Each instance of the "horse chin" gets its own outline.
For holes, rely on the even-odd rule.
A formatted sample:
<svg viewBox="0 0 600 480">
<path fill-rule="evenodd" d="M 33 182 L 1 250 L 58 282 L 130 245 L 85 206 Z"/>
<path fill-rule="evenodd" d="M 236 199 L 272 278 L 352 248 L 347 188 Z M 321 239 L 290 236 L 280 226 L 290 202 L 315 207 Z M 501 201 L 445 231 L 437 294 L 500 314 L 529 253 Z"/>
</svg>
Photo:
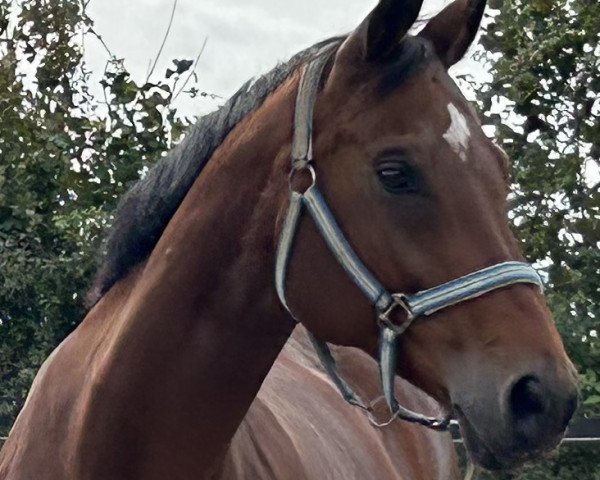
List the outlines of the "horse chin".
<svg viewBox="0 0 600 480">
<path fill-rule="evenodd" d="M 484 444 L 472 430 L 464 425 L 463 422 L 459 421 L 462 435 L 465 447 L 472 462 L 485 469 L 493 471 L 509 468 L 514 465 L 507 465 L 496 457 L 492 451 Z"/>
<path fill-rule="evenodd" d="M 467 417 L 459 407 L 455 406 L 454 410 L 456 419 L 458 420 L 465 448 L 472 462 L 478 466 L 490 471 L 505 470 L 512 469 L 521 465 L 527 461 L 540 456 L 541 454 L 531 452 L 527 454 L 518 455 L 509 455 L 501 454 L 491 448 L 473 426 Z"/>
</svg>

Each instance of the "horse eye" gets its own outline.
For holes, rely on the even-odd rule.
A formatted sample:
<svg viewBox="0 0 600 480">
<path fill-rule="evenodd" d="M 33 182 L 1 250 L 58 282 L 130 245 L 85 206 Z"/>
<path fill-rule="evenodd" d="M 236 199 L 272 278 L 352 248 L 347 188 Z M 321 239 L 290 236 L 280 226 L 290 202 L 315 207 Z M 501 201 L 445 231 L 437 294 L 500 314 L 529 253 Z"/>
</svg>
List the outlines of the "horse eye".
<svg viewBox="0 0 600 480">
<path fill-rule="evenodd" d="M 378 166 L 377 171 L 379 180 L 388 192 L 396 194 L 417 194 L 422 192 L 422 180 L 418 171 L 405 161 L 397 161 L 393 162 L 384 162 Z"/>
</svg>

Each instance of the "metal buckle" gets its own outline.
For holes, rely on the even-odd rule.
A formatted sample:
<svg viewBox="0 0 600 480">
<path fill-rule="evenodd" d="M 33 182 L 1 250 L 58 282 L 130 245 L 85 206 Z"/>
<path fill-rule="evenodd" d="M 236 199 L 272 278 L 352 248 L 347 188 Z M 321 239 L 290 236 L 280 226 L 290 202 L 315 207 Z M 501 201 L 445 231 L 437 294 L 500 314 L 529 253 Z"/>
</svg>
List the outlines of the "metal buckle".
<svg viewBox="0 0 600 480">
<path fill-rule="evenodd" d="M 407 297 L 403 294 L 392 294 L 392 302 L 389 307 L 380 313 L 379 312 L 378 319 L 380 324 L 393 330 L 396 335 L 401 335 L 408 329 L 416 318 L 407 300 Z M 390 317 L 395 310 L 399 307 L 403 309 L 407 316 L 406 321 L 400 325 L 393 323 Z"/>
</svg>

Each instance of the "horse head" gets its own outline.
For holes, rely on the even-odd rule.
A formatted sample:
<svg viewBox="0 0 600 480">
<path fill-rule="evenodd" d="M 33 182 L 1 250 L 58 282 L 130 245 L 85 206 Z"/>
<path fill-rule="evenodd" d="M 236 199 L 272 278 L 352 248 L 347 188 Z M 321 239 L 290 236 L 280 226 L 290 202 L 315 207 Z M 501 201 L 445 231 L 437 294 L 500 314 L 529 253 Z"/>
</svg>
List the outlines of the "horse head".
<svg viewBox="0 0 600 480">
<path fill-rule="evenodd" d="M 484 0 L 457 0 L 428 22 L 418 35 L 408 35 L 420 12 L 422 0 L 382 0 L 361 25 L 344 40 L 325 66 L 314 114 L 314 135 L 311 151 L 319 187 L 353 251 L 386 289 L 409 294 L 426 290 L 502 262 L 524 261 L 508 219 L 509 162 L 505 153 L 484 134 L 478 116 L 449 75 L 448 69 L 463 57 L 476 36 L 485 6 Z M 396 372 L 429 393 L 459 420 L 467 448 L 474 461 L 490 469 L 509 467 L 556 447 L 573 413 L 577 398 L 574 367 L 567 356 L 539 286 L 517 282 L 417 319 L 399 338 Z M 359 347 L 376 356 L 380 337 L 372 306 L 333 255 L 313 221 L 305 216 L 300 221 L 287 277 L 288 302 L 290 309 L 316 336 L 326 342 Z M 406 321 L 403 309 L 393 310 L 389 322 L 399 325 Z M 300 175 L 294 175 L 293 184 L 307 183 Z"/>
</svg>

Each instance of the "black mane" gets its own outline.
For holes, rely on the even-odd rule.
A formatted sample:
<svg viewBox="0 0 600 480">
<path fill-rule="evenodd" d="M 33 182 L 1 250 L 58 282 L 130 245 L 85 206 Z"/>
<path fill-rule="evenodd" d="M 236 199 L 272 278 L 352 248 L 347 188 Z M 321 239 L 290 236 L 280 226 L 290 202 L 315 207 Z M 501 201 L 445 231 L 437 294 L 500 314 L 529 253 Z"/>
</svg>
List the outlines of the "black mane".
<svg viewBox="0 0 600 480">
<path fill-rule="evenodd" d="M 102 262 L 88 297 L 89 303 L 94 304 L 136 265 L 147 258 L 154 248 L 171 218 L 217 148 L 237 124 L 246 116 L 261 106 L 265 99 L 281 85 L 299 66 L 312 58 L 325 45 L 343 40 L 335 38 L 319 43 L 297 54 L 287 62 L 278 65 L 268 73 L 254 81 L 248 81 L 220 109 L 201 118 L 182 142 L 163 158 L 124 196 L 116 210 L 114 223 L 105 243 Z"/>
<path fill-rule="evenodd" d="M 254 81 L 247 82 L 218 110 L 199 119 L 184 140 L 150 170 L 146 177 L 139 181 L 124 197 L 117 208 L 114 223 L 105 243 L 103 261 L 94 281 L 94 285 L 88 296 L 89 303 L 93 305 L 136 265 L 146 259 L 153 250 L 167 225 L 195 181 L 217 148 L 237 124 L 246 116 L 261 106 L 265 99 L 273 92 L 302 64 L 310 60 L 326 45 L 335 43 L 340 44 L 346 37 L 336 37 L 317 44 L 297 54 L 286 63 L 280 64 L 268 73 Z M 382 66 L 380 93 L 390 92 L 427 62 L 427 43 L 417 37 L 407 37 L 399 45 L 392 59 Z"/>
</svg>

